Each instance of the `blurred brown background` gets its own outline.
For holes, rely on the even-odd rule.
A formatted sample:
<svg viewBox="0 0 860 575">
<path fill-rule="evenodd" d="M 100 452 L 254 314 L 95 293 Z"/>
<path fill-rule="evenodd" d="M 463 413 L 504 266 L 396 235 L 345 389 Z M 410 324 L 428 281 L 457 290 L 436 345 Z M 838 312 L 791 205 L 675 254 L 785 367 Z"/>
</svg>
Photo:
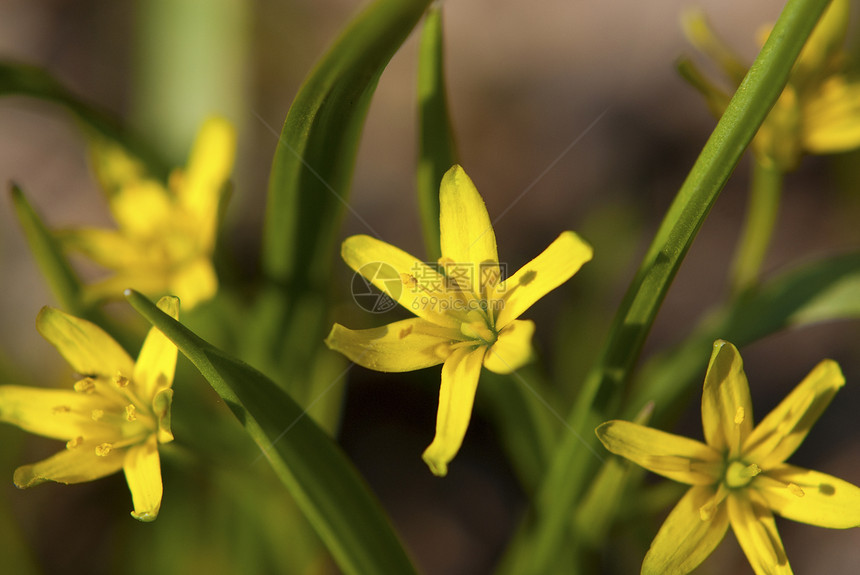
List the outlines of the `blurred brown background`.
<svg viewBox="0 0 860 575">
<path fill-rule="evenodd" d="M 693 53 L 680 32 L 678 18 L 687 1 L 617 2 L 458 0 L 445 3 L 449 93 L 462 163 L 483 195 L 494 219 L 501 258 L 514 270 L 538 253 L 563 229 L 576 229 L 595 244 L 595 262 L 530 312 L 539 322 L 539 343 L 551 365 L 553 333 L 565 329 L 556 310 L 589 284 L 608 287 L 590 311 L 597 344 L 658 223 L 714 125 L 701 100 L 673 71 L 676 57 Z M 199 121 L 212 110 L 228 115 L 241 130 L 236 184 L 226 223 L 234 251 L 256 260 L 269 165 L 286 111 L 302 79 L 362 2 L 342 0 L 212 0 L 223 16 L 210 22 L 182 18 L 202 9 L 194 1 L 4 0 L 0 5 L 0 57 L 43 65 L 77 93 L 124 118 L 180 165 Z M 405 392 L 398 379 L 355 369 L 351 373 L 343 442 L 384 501 L 426 573 L 487 573 L 522 511 L 523 500 L 480 410 L 449 478 L 439 482 L 426 471 L 418 456 L 430 437 L 435 406 L 433 395 Z M 351 206 L 382 238 L 416 254 L 423 252 L 414 191 L 417 38 L 414 33 L 383 75 L 368 118 L 351 193 Z M 743 350 L 759 418 L 824 356 L 841 362 L 849 383 L 792 461 L 860 483 L 860 431 L 855 414 L 860 404 L 860 348 L 856 321 L 777 335 Z M 110 221 L 88 168 L 83 140 L 63 112 L 19 98 L 0 98 L 0 182 L 17 181 L 50 224 L 58 227 Z M 854 157 L 832 159 L 807 158 L 798 172 L 787 176 L 782 212 L 765 273 L 815 255 L 858 248 L 860 197 Z M 744 210 L 748 166 L 744 161 L 724 191 L 680 271 L 646 347 L 649 352 L 680 341 L 706 308 L 726 297 L 726 271 Z M 32 328 L 39 307 L 52 303 L 5 197 L 0 204 L 0 348 L 18 364 L 27 383 L 60 373 L 59 357 Z M 859 560 L 860 531 L 831 532 L 781 521 L 780 529 L 796 573 L 850 573 Z M 756 52 L 754 34 L 760 25 L 776 18 L 782 2 L 700 1 L 718 31 L 750 61 Z M 748 569 L 736 544 L 724 544 L 702 570 L 703 574 Z M 175 74 L 163 74 L 145 63 L 162 46 L 177 62 Z M 0 493 L 25 515 L 38 496 L 5 488 Z M 155 32 L 148 19 L 176 11 L 175 29 Z M 701 434 L 695 402 L 681 426 L 689 435 Z M 343 233 L 370 233 L 358 218 L 347 214 Z M 224 27 L 218 44 L 199 31 Z M 36 520 L 27 535 L 39 538 Z M 11 466 L 1 479 L 11 486 Z M 351 275 L 340 265 L 345 286 Z"/>
</svg>

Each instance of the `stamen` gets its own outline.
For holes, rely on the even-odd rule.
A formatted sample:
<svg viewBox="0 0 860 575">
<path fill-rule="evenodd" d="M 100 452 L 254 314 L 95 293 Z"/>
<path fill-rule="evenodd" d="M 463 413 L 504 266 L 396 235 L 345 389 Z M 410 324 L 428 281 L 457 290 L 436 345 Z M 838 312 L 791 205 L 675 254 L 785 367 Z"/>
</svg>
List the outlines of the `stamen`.
<svg viewBox="0 0 860 575">
<path fill-rule="evenodd" d="M 136 412 L 136 408 L 133 404 L 129 404 L 125 406 L 126 420 L 130 422 L 137 420 Z"/>
<path fill-rule="evenodd" d="M 123 388 L 127 387 L 129 384 L 129 379 L 121 374 L 122 373 L 118 373 L 113 379 L 114 382 L 118 387 Z"/>
<path fill-rule="evenodd" d="M 739 425 L 744 422 L 745 416 L 745 411 L 742 406 L 738 406 L 734 418 L 734 424 Z"/>
<path fill-rule="evenodd" d="M 62 405 L 61 406 L 57 406 L 52 409 L 52 413 L 55 415 L 63 413 L 67 413 L 71 412 L 71 407 Z"/>
<path fill-rule="evenodd" d="M 99 457 L 105 457 L 110 453 L 112 449 L 112 445 L 109 443 L 103 443 L 95 447 L 95 454 Z"/>
<path fill-rule="evenodd" d="M 95 392 L 95 381 L 90 377 L 86 377 L 74 383 L 74 390 L 80 393 L 90 394 Z"/>
<path fill-rule="evenodd" d="M 798 497 L 802 497 L 806 494 L 801 487 L 796 484 L 792 483 L 788 483 L 787 487 L 792 494 Z"/>
<path fill-rule="evenodd" d="M 66 448 L 70 450 L 75 448 L 79 446 L 83 441 L 83 437 L 81 435 L 70 440 L 66 443 Z"/>
<path fill-rule="evenodd" d="M 417 279 L 413 275 L 405 273 L 400 273 L 400 277 L 402 284 L 409 287 L 414 288 L 418 285 Z"/>
<path fill-rule="evenodd" d="M 402 329 L 399 333 L 399 339 L 403 339 L 412 333 L 414 326 L 411 325 L 407 328 Z"/>
<path fill-rule="evenodd" d="M 91 413 L 91 417 L 93 421 L 100 421 L 104 416 L 104 410 L 100 409 L 94 409 Z"/>
</svg>

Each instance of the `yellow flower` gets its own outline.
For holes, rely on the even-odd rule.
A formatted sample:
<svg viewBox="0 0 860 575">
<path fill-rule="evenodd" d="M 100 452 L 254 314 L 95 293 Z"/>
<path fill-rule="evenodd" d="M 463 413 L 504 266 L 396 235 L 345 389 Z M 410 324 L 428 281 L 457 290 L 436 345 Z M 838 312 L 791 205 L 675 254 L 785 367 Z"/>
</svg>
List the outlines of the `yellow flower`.
<svg viewBox="0 0 860 575">
<path fill-rule="evenodd" d="M 509 278 L 502 281 L 494 231 L 484 203 L 475 186 L 460 166 L 454 166 L 443 177 L 440 190 L 440 239 L 442 256 L 437 265 L 425 263 L 389 244 L 364 235 L 352 236 L 343 242 L 342 255 L 347 264 L 417 317 L 366 330 L 351 330 L 335 323 L 326 341 L 327 345 L 362 366 L 383 372 L 405 372 L 443 363 L 435 439 L 422 455 L 434 475 L 445 476 L 449 462 L 459 450 L 467 429 L 482 366 L 496 373 L 511 373 L 530 360 L 534 322 L 516 319 L 543 296 L 569 279 L 592 255 L 592 249 L 573 232 L 565 231 L 542 253 Z"/>
<path fill-rule="evenodd" d="M 167 187 L 147 176 L 141 163 L 127 155 L 124 149 L 112 143 L 101 142 L 92 147 L 95 169 L 101 184 L 107 193 L 112 213 L 119 229 L 84 228 L 63 232 L 59 237 L 66 248 L 80 252 L 100 265 L 114 271 L 113 275 L 89 287 L 89 296 L 96 300 L 117 297 L 129 286 L 152 296 L 169 293 L 178 296 L 186 309 L 212 298 L 217 290 L 217 280 L 212 261 L 221 194 L 232 169 L 235 150 L 235 134 L 231 125 L 223 119 L 211 118 L 204 123 L 197 137 L 186 170 L 173 170 Z"/>
<path fill-rule="evenodd" d="M 106 333 L 94 324 L 46 306 L 37 317 L 37 329 L 64 357 L 80 377 L 71 390 L 47 389 L 18 386 L 0 386 L 0 419 L 35 434 L 66 441 L 66 449 L 40 462 L 20 467 L 14 472 L 14 483 L 22 489 L 48 481 L 70 484 L 94 480 L 123 470 L 132 495 L 134 509 L 132 516 L 142 521 L 153 521 L 158 514 L 162 497 L 162 484 L 157 444 L 173 441 L 170 425 L 171 390 L 178 349 L 156 328 L 150 330 L 136 362 Z M 174 297 L 166 296 L 159 301 L 158 307 L 173 317 L 178 318 L 179 301 Z"/>
<path fill-rule="evenodd" d="M 784 172 L 795 168 L 803 152 L 814 154 L 828 154 L 848 151 L 860 146 L 860 82 L 848 80 L 844 72 L 845 53 L 842 49 L 849 19 L 850 2 L 846 0 L 834 0 L 826 11 L 805 45 L 791 74 L 788 84 L 760 129 L 752 145 L 758 159 L 762 163 L 773 163 Z M 747 69 L 732 52 L 713 32 L 701 11 L 691 11 L 686 14 L 683 22 L 685 32 L 690 42 L 713 59 L 737 88 Z M 695 75 L 687 78 L 704 94 L 712 111 L 717 117 L 724 111 L 729 99 L 727 95 L 695 71 Z M 770 31 L 766 28 L 760 35 L 763 44 Z"/>
<path fill-rule="evenodd" d="M 845 381 L 838 364 L 829 360 L 823 361 L 754 429 L 749 388 L 738 350 L 731 344 L 719 339 L 715 344 L 705 379 L 702 403 L 702 419 L 706 443 L 624 421 L 609 421 L 596 428 L 597 436 L 608 450 L 663 476 L 692 486 L 670 514 L 654 539 L 642 565 L 642 574 L 682 574 L 690 572 L 708 556 L 722 539 L 730 524 L 756 574 L 788 574 L 791 569 L 776 528 L 773 512 L 789 519 L 823 527 L 848 528 L 860 525 L 860 488 L 832 476 L 784 463 L 802 442 L 811 427 Z"/>
</svg>

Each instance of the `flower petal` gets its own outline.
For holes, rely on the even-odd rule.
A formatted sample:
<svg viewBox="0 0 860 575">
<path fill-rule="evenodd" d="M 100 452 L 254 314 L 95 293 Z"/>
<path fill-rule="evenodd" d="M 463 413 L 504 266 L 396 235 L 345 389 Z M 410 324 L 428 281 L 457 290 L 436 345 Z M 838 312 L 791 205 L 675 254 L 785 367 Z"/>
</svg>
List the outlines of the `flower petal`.
<svg viewBox="0 0 860 575">
<path fill-rule="evenodd" d="M 622 420 L 612 420 L 601 425 L 594 431 L 607 450 L 620 456 L 624 457 L 653 472 L 683 483 L 695 485 L 710 485 L 718 480 L 722 465 L 722 458 L 719 452 L 707 445 L 698 441 Z"/>
<path fill-rule="evenodd" d="M 500 332 L 496 341 L 489 349 L 484 359 L 484 367 L 496 373 L 507 374 L 518 369 L 530 361 L 533 356 L 531 342 L 535 327 L 534 321 L 526 320 L 515 320 Z"/>
<path fill-rule="evenodd" d="M 719 505 L 709 520 L 702 520 L 700 509 L 714 497 L 714 489 L 710 486 L 695 486 L 690 488 L 684 496 L 673 509 L 661 527 L 644 559 L 641 571 L 642 575 L 682 575 L 690 572 L 711 554 L 724 537 L 729 523 L 725 505 Z"/>
<path fill-rule="evenodd" d="M 772 514 L 763 502 L 759 500 L 754 491 L 746 489 L 733 491 L 727 498 L 729 519 L 735 535 L 756 575 L 790 575 L 792 572 Z"/>
<path fill-rule="evenodd" d="M 200 303 L 212 299 L 216 294 L 218 287 L 218 281 L 215 270 L 209 257 L 200 257 L 182 265 L 172 278 L 167 291 L 178 297 L 186 310 L 190 310 Z"/>
<path fill-rule="evenodd" d="M 62 451 L 44 460 L 34 464 L 22 466 L 15 470 L 13 479 L 16 486 L 20 488 L 28 488 L 47 481 L 53 481 L 66 484 L 74 484 L 94 480 L 114 473 L 122 469 L 125 453 L 124 449 L 111 450 L 107 455 L 101 456 L 96 455 L 96 449 L 100 441 L 86 440 L 76 446 Z"/>
<path fill-rule="evenodd" d="M 75 317 L 53 308 L 44 307 L 37 316 L 36 327 L 43 337 L 51 343 L 77 372 L 82 375 L 101 375 L 112 377 L 120 373 L 127 375 L 132 375 L 134 363 L 122 347 L 109 335 L 93 323 Z"/>
<path fill-rule="evenodd" d="M 100 265 L 113 270 L 130 269 L 140 265 L 147 265 L 148 261 L 145 255 L 141 251 L 139 243 L 130 241 L 128 237 L 117 230 L 93 228 L 81 228 L 72 230 L 64 230 L 58 233 L 58 239 L 66 249 L 79 252 Z"/>
<path fill-rule="evenodd" d="M 456 350 L 448 357 L 443 366 L 436 426 L 436 432 L 433 442 L 424 452 L 422 457 L 435 475 L 444 477 L 447 473 L 447 465 L 454 457 L 462 444 L 470 419 L 475 395 L 486 348 L 481 346 L 475 349 L 464 347 Z"/>
<path fill-rule="evenodd" d="M 451 328 L 444 328 L 420 318 L 411 318 L 375 328 L 360 330 L 352 330 L 336 323 L 325 341 L 328 347 L 345 355 L 352 361 L 366 368 L 386 372 L 401 372 L 417 370 L 442 363 L 448 355 L 450 343 L 460 338 L 458 331 Z"/>
<path fill-rule="evenodd" d="M 754 480 L 754 486 L 769 508 L 781 516 L 792 520 L 822 527 L 835 528 L 847 528 L 860 526 L 860 488 L 845 481 L 827 474 L 794 466 L 782 464 L 766 472 Z"/>
<path fill-rule="evenodd" d="M 519 316 L 546 294 L 559 286 L 575 274 L 581 266 L 592 258 L 593 249 L 572 231 L 565 231 L 539 255 L 506 280 L 496 287 L 494 299 L 503 299 L 504 305 L 496 318 L 496 329 L 502 329 Z"/>
<path fill-rule="evenodd" d="M 719 451 L 728 451 L 731 457 L 736 457 L 740 452 L 743 442 L 752 430 L 753 415 L 749 387 L 739 352 L 731 343 L 718 339 L 713 346 L 713 350 L 705 378 L 702 402 L 702 415 L 704 434 L 707 444 Z"/>
<path fill-rule="evenodd" d="M 795 451 L 805 438 L 809 430 L 845 382 L 844 377 L 837 363 L 831 360 L 825 360 L 818 364 L 807 376 L 780 404 L 763 419 L 746 440 L 743 450 L 744 457 L 747 461 L 756 463 L 760 468 L 766 471 L 783 462 Z"/>
<path fill-rule="evenodd" d="M 115 403 L 99 394 L 55 389 L 46 389 L 11 385 L 0 387 L 0 420 L 15 425 L 28 432 L 52 438 L 66 441 L 81 437 L 98 437 L 109 442 L 118 430 L 112 426 L 93 420 L 92 414 L 93 410 L 107 411 L 116 407 Z"/>
<path fill-rule="evenodd" d="M 803 144 L 806 150 L 815 154 L 829 154 L 847 151 L 860 146 L 860 82 L 848 82 L 843 76 L 832 76 L 820 86 L 820 88 L 804 101 Z"/>
<path fill-rule="evenodd" d="M 483 200 L 471 180 L 461 166 L 455 165 L 444 174 L 440 188 L 440 235 L 441 251 L 443 258 L 452 262 L 458 268 L 465 268 L 466 284 L 462 287 L 481 297 L 486 297 L 484 290 L 478 288 L 486 285 L 483 280 L 489 280 L 489 285 L 496 285 L 499 277 L 498 258 L 495 234 Z"/>
<path fill-rule="evenodd" d="M 166 189 L 159 183 L 152 180 L 142 180 L 125 186 L 111 198 L 110 207 L 120 229 L 131 237 L 144 238 L 152 237 L 159 233 L 176 209 Z"/>
<path fill-rule="evenodd" d="M 234 128 L 227 120 L 217 117 L 211 117 L 203 124 L 196 138 L 180 188 L 177 192 L 179 201 L 200 227 L 198 231 L 203 240 L 202 245 L 207 246 L 213 245 L 222 188 L 228 179 L 234 164 L 236 144 L 236 134 Z"/>
<path fill-rule="evenodd" d="M 343 242 L 341 253 L 344 260 L 350 267 L 405 308 L 416 315 L 439 325 L 459 328 L 460 322 L 454 314 L 444 312 L 457 307 L 452 305 L 453 299 L 462 296 L 457 292 L 446 290 L 446 278 L 430 266 L 398 248 L 380 240 L 364 235 L 356 235 L 348 238 Z"/>
<path fill-rule="evenodd" d="M 139 391 L 139 396 L 146 401 L 151 400 L 159 390 L 171 387 L 175 371 L 178 350 L 175 344 L 156 328 L 152 327 L 149 331 L 141 350 L 134 368 L 133 381 Z M 179 300 L 172 296 L 164 296 L 158 302 L 157 307 L 176 320 L 179 313 Z"/>
<path fill-rule="evenodd" d="M 128 485 L 132 495 L 134 510 L 131 515 L 138 520 L 147 522 L 155 520 L 159 512 L 163 493 L 163 488 L 156 437 L 153 435 L 143 444 L 131 447 L 128 451 L 123 468 Z"/>
</svg>

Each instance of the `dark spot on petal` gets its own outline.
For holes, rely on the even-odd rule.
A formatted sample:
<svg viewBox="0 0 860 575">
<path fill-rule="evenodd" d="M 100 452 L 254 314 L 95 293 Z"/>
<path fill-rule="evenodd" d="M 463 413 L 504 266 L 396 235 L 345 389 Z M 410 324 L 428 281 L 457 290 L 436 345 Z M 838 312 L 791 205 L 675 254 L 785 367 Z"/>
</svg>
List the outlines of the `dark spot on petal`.
<svg viewBox="0 0 860 575">
<path fill-rule="evenodd" d="M 821 483 L 823 484 L 819 484 L 819 492 L 824 495 L 831 496 L 835 494 L 835 488 L 832 484 L 827 484 Z"/>
<path fill-rule="evenodd" d="M 519 280 L 519 285 L 522 286 L 528 285 L 530 283 L 536 278 L 537 272 L 533 270 L 530 270 L 523 274 L 523 277 Z"/>
</svg>

